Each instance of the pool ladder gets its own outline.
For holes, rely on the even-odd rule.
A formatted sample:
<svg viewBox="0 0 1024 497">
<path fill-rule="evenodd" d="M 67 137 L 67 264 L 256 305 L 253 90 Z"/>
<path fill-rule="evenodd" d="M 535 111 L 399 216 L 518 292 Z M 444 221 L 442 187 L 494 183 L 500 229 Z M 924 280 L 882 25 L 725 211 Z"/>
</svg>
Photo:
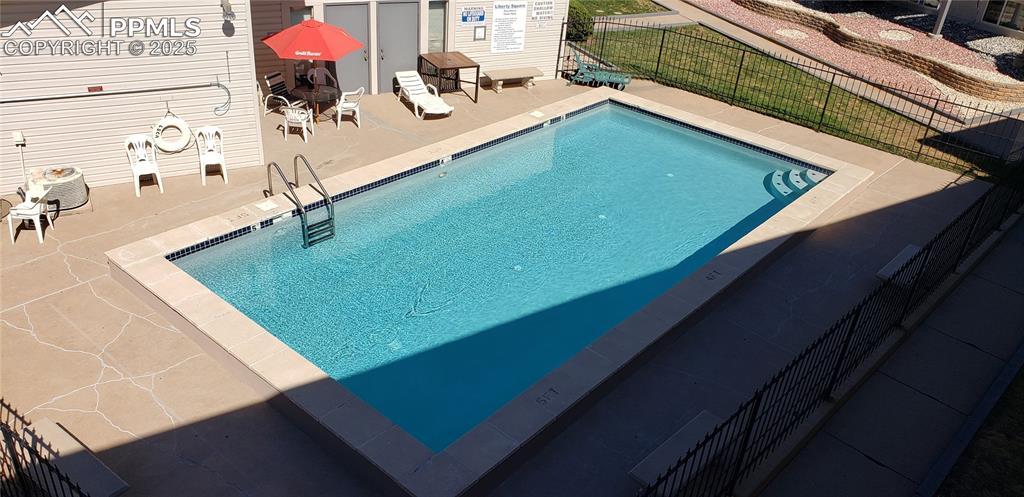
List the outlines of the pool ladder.
<svg viewBox="0 0 1024 497">
<path fill-rule="evenodd" d="M 267 192 L 270 196 L 274 196 L 272 181 L 272 171 L 275 169 L 289 191 L 283 193 L 295 206 L 301 221 L 303 241 L 303 247 L 307 248 L 332 238 L 335 236 L 335 217 L 333 201 L 309 162 L 303 155 L 298 154 L 293 158 L 294 174 L 295 182 L 289 181 L 286 175 L 277 163 L 272 161 L 267 166 L 268 188 Z M 311 188 L 321 195 L 327 214 L 327 218 L 310 224 L 306 207 L 300 201 L 293 187 L 297 187 L 300 159 L 317 185 L 309 184 Z"/>
</svg>

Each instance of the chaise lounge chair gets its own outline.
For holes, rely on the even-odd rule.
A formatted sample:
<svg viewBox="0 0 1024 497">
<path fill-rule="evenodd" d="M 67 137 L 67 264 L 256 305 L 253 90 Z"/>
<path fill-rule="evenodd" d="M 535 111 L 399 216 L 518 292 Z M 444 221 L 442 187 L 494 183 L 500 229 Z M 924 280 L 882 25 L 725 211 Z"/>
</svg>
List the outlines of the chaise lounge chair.
<svg viewBox="0 0 1024 497">
<path fill-rule="evenodd" d="M 417 71 L 399 71 L 394 74 L 400 86 L 399 99 L 405 98 L 413 105 L 416 118 L 423 119 L 423 114 L 444 114 L 449 115 L 455 110 L 440 97 L 437 88 L 432 85 L 424 83 Z"/>
<path fill-rule="evenodd" d="M 631 76 L 627 73 L 605 69 L 601 68 L 598 64 L 584 62 L 579 52 L 574 52 L 574 56 L 577 67 L 577 71 L 570 79 L 570 84 L 574 83 L 583 85 L 596 86 L 605 85 L 620 90 L 624 90 L 626 86 L 631 82 Z"/>
</svg>

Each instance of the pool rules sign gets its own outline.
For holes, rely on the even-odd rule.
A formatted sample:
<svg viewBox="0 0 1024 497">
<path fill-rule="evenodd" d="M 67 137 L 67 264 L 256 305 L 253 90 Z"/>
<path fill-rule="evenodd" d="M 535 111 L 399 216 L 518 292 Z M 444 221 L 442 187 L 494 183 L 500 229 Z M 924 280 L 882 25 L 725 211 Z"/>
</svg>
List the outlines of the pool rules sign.
<svg viewBox="0 0 1024 497">
<path fill-rule="evenodd" d="M 527 14 L 527 1 L 495 1 L 493 5 L 491 48 L 491 53 L 508 53 L 524 51 Z"/>
</svg>

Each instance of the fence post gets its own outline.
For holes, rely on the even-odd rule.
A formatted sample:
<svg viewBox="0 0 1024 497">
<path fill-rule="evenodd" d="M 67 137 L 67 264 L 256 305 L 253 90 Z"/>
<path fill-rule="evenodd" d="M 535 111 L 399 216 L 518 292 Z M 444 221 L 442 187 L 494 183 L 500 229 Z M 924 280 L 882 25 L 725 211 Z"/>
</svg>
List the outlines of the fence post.
<svg viewBox="0 0 1024 497">
<path fill-rule="evenodd" d="M 31 489 L 30 483 L 26 481 L 25 471 L 20 460 L 20 454 L 16 447 L 13 434 L 6 426 L 0 427 L 1 428 L 4 444 L 3 450 L 10 456 L 10 463 L 15 477 L 18 481 L 17 485 L 24 491 Z"/>
<path fill-rule="evenodd" d="M 907 301 L 904 305 L 899 318 L 898 323 L 902 324 L 904 320 L 911 310 L 911 307 L 914 301 L 914 296 L 919 288 L 922 275 L 928 264 L 932 248 L 934 244 L 930 243 L 926 246 L 925 252 L 922 256 L 922 262 L 917 274 L 914 278 L 908 296 Z"/>
<path fill-rule="evenodd" d="M 555 76 L 557 80 L 563 73 L 564 75 L 562 56 L 563 46 L 568 43 L 567 36 L 567 31 L 568 21 L 562 23 L 562 26 L 560 32 L 560 42 L 558 46 L 558 52 L 556 62 L 556 67 Z"/>
<path fill-rule="evenodd" d="M 654 81 L 657 82 L 660 71 L 660 67 L 662 59 L 663 49 L 665 41 L 667 29 L 663 28 L 661 30 L 661 38 L 657 60 L 656 65 L 656 69 L 654 75 Z"/>
<path fill-rule="evenodd" d="M 850 322 L 849 328 L 843 339 L 839 353 L 828 383 L 826 389 L 823 393 L 824 397 L 828 399 L 833 399 L 832 395 L 837 384 L 853 337 L 857 329 L 862 310 L 864 306 L 861 304 L 855 310 Z"/>
<path fill-rule="evenodd" d="M 937 110 L 937 106 L 939 98 L 936 95 L 932 107 L 932 111 L 928 123 L 927 123 L 924 131 L 925 135 L 921 139 L 918 151 L 914 160 L 919 162 L 928 133 L 931 129 Z"/>
<path fill-rule="evenodd" d="M 1009 211 L 1012 206 L 1014 196 L 1012 190 L 1007 199 L 1003 209 L 999 217 L 1000 222 L 999 225 L 1001 226 L 1003 222 L 1007 219 Z M 992 188 L 996 190 L 1003 187 L 998 185 Z"/>
<path fill-rule="evenodd" d="M 738 454 L 730 481 L 730 487 L 732 495 L 736 495 L 736 490 L 741 476 L 743 463 L 746 458 L 746 452 L 749 446 L 750 441 L 755 422 L 760 408 L 764 392 L 763 387 L 754 394 L 753 402 L 750 405 L 750 413 L 745 426 L 742 440 L 737 453 Z"/>
<path fill-rule="evenodd" d="M 743 50 L 741 53 L 741 58 L 738 69 L 736 78 L 734 82 L 734 88 L 730 99 L 730 103 L 734 105 L 738 87 L 739 82 L 741 77 L 747 51 Z"/>
<path fill-rule="evenodd" d="M 816 128 L 816 132 L 820 132 L 830 99 L 833 90 L 836 77 L 837 73 L 833 72 L 830 82 L 826 97 Z"/>
<path fill-rule="evenodd" d="M 601 44 L 599 49 L 598 60 L 599 64 L 603 66 L 604 64 L 604 49 L 607 36 L 607 21 L 602 21 L 601 40 Z M 598 30 L 594 29 L 595 33 Z M 596 29 L 596 22 L 595 27 Z"/>
<path fill-rule="evenodd" d="M 962 261 L 970 244 L 971 239 L 973 236 L 981 217 L 981 213 L 984 211 L 990 197 L 990 193 L 986 193 L 982 200 L 978 206 L 978 210 L 964 239 L 964 242 L 959 251 L 954 265 L 952 271 L 955 271 Z"/>
</svg>

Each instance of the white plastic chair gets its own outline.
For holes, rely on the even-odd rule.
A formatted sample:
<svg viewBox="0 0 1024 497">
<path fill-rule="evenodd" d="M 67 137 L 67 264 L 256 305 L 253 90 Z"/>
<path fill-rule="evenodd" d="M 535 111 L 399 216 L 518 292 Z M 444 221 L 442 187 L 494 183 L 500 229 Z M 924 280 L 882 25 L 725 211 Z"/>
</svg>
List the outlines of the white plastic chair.
<svg viewBox="0 0 1024 497">
<path fill-rule="evenodd" d="M 152 175 L 155 179 L 159 188 L 160 194 L 164 192 L 162 181 L 157 162 L 157 150 L 153 138 L 147 134 L 133 134 L 126 138 L 124 142 L 124 146 L 130 163 L 134 179 L 135 193 L 137 197 L 141 197 L 141 191 L 140 182 L 141 176 L 148 175 Z"/>
<path fill-rule="evenodd" d="M 29 220 L 33 221 L 39 244 L 43 244 L 43 236 L 41 220 L 44 216 L 50 229 L 55 229 L 54 223 L 47 204 L 45 200 L 51 189 L 48 188 L 40 193 L 31 190 L 25 193 L 26 200 L 12 207 L 8 215 L 9 232 L 12 244 L 15 243 L 15 229 L 14 225 L 16 220 L 21 221 Z"/>
<path fill-rule="evenodd" d="M 341 119 L 343 113 L 352 112 L 356 126 L 361 128 L 360 121 L 359 101 L 365 93 L 365 88 L 361 87 L 356 90 L 349 92 L 342 92 L 336 104 L 336 114 L 337 128 L 340 129 Z"/>
<path fill-rule="evenodd" d="M 323 86 L 330 86 L 335 88 L 339 87 L 336 79 L 326 67 L 316 67 L 307 71 L 307 78 L 316 85 Z"/>
<path fill-rule="evenodd" d="M 200 152 L 200 171 L 203 187 L 206 183 L 207 168 L 211 165 L 218 165 L 225 184 L 228 183 L 227 167 L 225 161 L 223 151 L 223 134 L 220 128 L 215 126 L 205 126 L 196 130 L 197 146 Z"/>
<path fill-rule="evenodd" d="M 304 142 L 308 142 L 307 133 L 307 126 L 310 133 L 315 136 L 315 129 L 313 125 L 312 113 L 309 110 L 297 107 L 290 106 L 283 108 L 284 122 L 284 139 L 287 141 L 290 128 L 299 127 L 302 129 L 302 135 Z"/>
<path fill-rule="evenodd" d="M 415 117 L 422 119 L 425 114 L 452 114 L 454 108 L 441 99 L 437 88 L 430 84 L 425 84 L 419 74 L 415 71 L 399 71 L 394 74 L 400 86 L 399 99 L 405 98 L 413 105 Z"/>
<path fill-rule="evenodd" d="M 300 100 L 290 101 L 291 96 L 284 78 L 280 72 L 274 72 L 264 76 L 269 93 L 264 99 L 264 116 L 278 108 L 287 107 L 305 107 L 306 103 Z M 276 104 L 274 109 L 270 108 L 272 104 Z"/>
</svg>

